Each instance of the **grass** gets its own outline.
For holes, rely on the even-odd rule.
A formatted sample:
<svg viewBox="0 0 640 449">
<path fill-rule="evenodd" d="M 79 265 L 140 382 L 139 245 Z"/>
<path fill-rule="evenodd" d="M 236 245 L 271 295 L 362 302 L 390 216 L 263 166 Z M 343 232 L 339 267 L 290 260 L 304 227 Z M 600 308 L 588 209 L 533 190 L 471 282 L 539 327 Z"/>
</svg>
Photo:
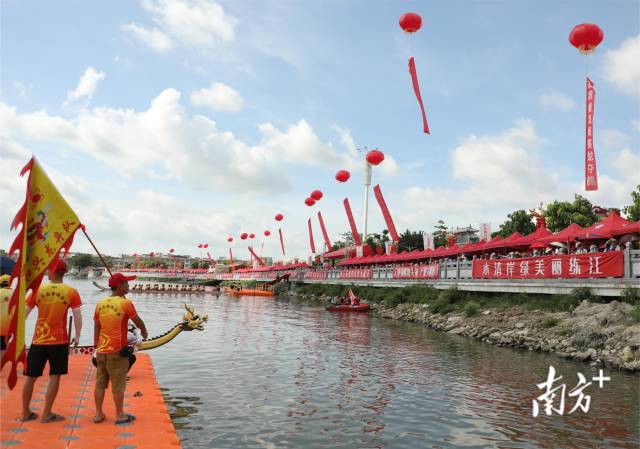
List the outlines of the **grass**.
<svg viewBox="0 0 640 449">
<path fill-rule="evenodd" d="M 558 319 L 554 317 L 549 317 L 544 320 L 542 324 L 544 326 L 542 327 L 549 328 L 554 327 L 558 325 Z"/>
<path fill-rule="evenodd" d="M 496 309 L 503 310 L 516 306 L 520 306 L 532 311 L 537 310 L 553 312 L 564 311 L 572 311 L 583 299 L 590 298 L 594 300 L 599 299 L 583 289 L 577 289 L 569 295 L 553 295 L 514 293 L 467 292 L 452 288 L 444 290 L 438 290 L 430 286 L 422 285 L 408 286 L 400 288 L 354 286 L 323 284 L 306 284 L 295 287 L 295 291 L 302 294 L 337 296 L 345 296 L 349 288 L 366 301 L 370 303 L 383 303 L 385 307 L 392 308 L 404 303 L 413 304 L 428 304 L 430 310 L 434 313 L 446 314 L 456 312 L 475 314 L 484 309 Z"/>
</svg>

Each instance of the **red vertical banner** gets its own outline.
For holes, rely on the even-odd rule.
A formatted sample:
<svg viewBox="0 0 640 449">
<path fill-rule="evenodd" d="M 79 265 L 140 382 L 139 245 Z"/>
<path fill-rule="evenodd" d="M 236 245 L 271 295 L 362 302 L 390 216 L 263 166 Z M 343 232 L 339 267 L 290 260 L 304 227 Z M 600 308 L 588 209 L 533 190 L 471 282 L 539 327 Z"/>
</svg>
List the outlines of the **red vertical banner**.
<svg viewBox="0 0 640 449">
<path fill-rule="evenodd" d="M 282 253 L 284 257 L 285 255 L 285 250 L 283 238 L 282 231 L 280 227 L 278 230 L 280 243 L 281 245 Z"/>
<path fill-rule="evenodd" d="M 362 244 L 356 226 L 350 206 L 348 199 L 349 198 L 345 198 L 343 202 L 344 206 L 350 226 L 353 238 L 356 245 L 359 246 Z"/>
<path fill-rule="evenodd" d="M 423 123 L 423 129 L 424 133 L 430 134 L 427 120 L 425 110 L 421 96 L 414 59 L 415 58 L 411 57 L 408 64 L 409 66 L 409 70 L 415 95 L 420 106 L 422 115 Z"/>
<path fill-rule="evenodd" d="M 251 254 L 261 266 L 265 266 L 265 264 L 263 260 L 255 253 L 253 248 L 250 246 L 248 246 L 248 249 Z"/>
<path fill-rule="evenodd" d="M 593 191 L 598 190 L 597 168 L 596 165 L 595 151 L 593 141 L 593 125 L 595 101 L 595 90 L 593 82 L 587 77 L 586 88 L 586 133 L 585 156 L 585 191 Z"/>
<path fill-rule="evenodd" d="M 230 264 L 231 267 L 233 267 L 234 263 L 233 264 L 233 259 L 232 250 L 230 246 L 229 250 Z"/>
<path fill-rule="evenodd" d="M 327 247 L 327 251 L 331 251 L 332 246 L 326 230 L 322 216 L 320 211 L 318 211 L 318 216 L 319 222 L 323 236 L 325 243 Z"/>
<path fill-rule="evenodd" d="M 309 217 L 308 222 L 308 228 L 310 243 L 310 248 L 312 253 L 315 253 L 315 246 L 313 236 L 311 220 Z"/>
<path fill-rule="evenodd" d="M 373 189 L 375 197 L 379 205 L 381 210 L 388 230 L 391 237 L 394 242 L 399 242 L 399 237 L 396 230 L 395 226 L 389 211 L 383 196 L 379 185 L 375 185 Z"/>
</svg>

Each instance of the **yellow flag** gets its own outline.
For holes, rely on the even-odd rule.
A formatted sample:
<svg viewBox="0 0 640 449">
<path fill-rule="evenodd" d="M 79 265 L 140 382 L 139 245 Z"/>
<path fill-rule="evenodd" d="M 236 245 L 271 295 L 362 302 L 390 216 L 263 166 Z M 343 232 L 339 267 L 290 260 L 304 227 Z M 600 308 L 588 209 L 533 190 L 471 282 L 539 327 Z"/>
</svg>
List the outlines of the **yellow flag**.
<svg viewBox="0 0 640 449">
<path fill-rule="evenodd" d="M 17 364 L 25 361 L 25 299 L 27 290 L 36 291 L 40 284 L 46 271 L 53 261 L 57 261 L 58 255 L 61 249 L 68 251 L 75 233 L 81 225 L 80 220 L 50 180 L 34 156 L 22 170 L 21 176 L 29 172 L 25 202 L 12 223 L 12 230 L 23 224 L 9 252 L 19 251 L 19 258 L 11 280 L 18 279 L 9 304 L 10 324 L 7 339 L 9 340 L 7 350 L 2 360 L 2 365 L 11 362 L 12 366 L 8 381 L 9 387 L 13 389 L 17 380 Z"/>
</svg>

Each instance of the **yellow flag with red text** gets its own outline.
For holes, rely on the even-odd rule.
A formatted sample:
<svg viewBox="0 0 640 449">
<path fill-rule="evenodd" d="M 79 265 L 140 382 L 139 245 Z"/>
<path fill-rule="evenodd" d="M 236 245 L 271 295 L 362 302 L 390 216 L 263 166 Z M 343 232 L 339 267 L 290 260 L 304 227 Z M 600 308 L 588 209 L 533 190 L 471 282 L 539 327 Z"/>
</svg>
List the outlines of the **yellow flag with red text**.
<svg viewBox="0 0 640 449">
<path fill-rule="evenodd" d="M 36 292 L 46 271 L 53 262 L 57 262 L 58 255 L 61 249 L 66 253 L 71 245 L 75 232 L 82 226 L 78 217 L 48 177 L 34 156 L 21 171 L 21 176 L 29 172 L 25 202 L 13 221 L 11 229 L 15 229 L 21 224 L 21 228 L 10 249 L 9 254 L 19 251 L 19 257 L 11 279 L 12 286 L 17 278 L 9 305 L 10 324 L 7 339 L 7 349 L 2 360 L 2 367 L 6 363 L 12 364 L 8 380 L 9 387 L 14 389 L 17 379 L 17 363 L 25 363 L 25 300 L 27 291 Z"/>
</svg>

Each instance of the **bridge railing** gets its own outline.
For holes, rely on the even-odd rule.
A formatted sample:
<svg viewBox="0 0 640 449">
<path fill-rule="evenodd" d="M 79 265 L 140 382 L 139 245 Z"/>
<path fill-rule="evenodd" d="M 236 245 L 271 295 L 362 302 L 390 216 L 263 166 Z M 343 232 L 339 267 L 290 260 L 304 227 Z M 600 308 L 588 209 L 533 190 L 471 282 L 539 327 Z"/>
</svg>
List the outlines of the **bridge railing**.
<svg viewBox="0 0 640 449">
<path fill-rule="evenodd" d="M 369 281 L 373 283 L 403 282 L 412 281 L 418 282 L 435 281 L 469 281 L 480 280 L 487 283 L 495 279 L 484 277 L 473 277 L 473 261 L 446 261 L 427 265 L 407 265 L 379 266 L 352 268 L 312 269 L 307 270 L 301 269 L 291 271 L 291 280 L 298 282 L 353 281 Z M 603 278 L 619 278 L 631 280 L 640 280 L 640 250 L 625 250 L 620 252 L 622 257 L 616 256 L 623 266 L 617 265 L 620 276 L 592 276 Z M 276 271 L 265 273 L 232 273 L 216 276 L 220 279 L 272 279 L 281 273 Z M 608 253 L 599 253 L 591 255 L 575 255 L 583 262 L 583 270 L 593 269 L 592 259 L 603 258 Z M 545 256 L 529 260 L 533 271 L 535 261 L 544 260 L 548 262 L 564 257 L 564 262 L 569 266 L 571 256 Z M 580 282 L 590 278 L 587 273 L 586 277 L 564 276 L 540 276 L 537 280 L 552 279 L 569 279 Z M 507 265 L 520 264 L 526 263 L 526 259 L 501 259 L 497 261 L 491 260 L 487 262 L 492 263 L 502 262 L 507 270 Z M 514 276 L 514 280 L 520 279 Z"/>
</svg>

